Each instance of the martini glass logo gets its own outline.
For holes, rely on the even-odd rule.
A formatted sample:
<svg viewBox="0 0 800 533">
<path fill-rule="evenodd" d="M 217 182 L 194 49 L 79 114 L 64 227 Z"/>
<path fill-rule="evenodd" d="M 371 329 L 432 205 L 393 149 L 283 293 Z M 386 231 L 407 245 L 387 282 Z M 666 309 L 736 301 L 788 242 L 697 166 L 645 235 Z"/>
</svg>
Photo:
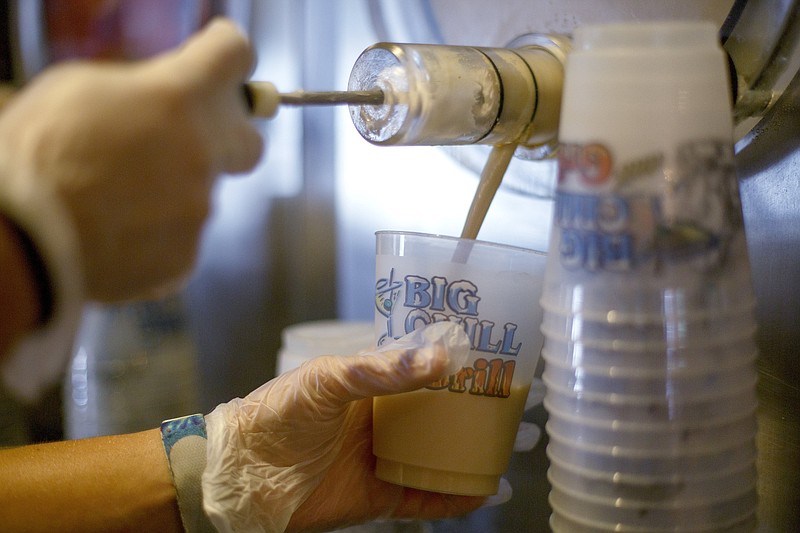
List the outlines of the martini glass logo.
<svg viewBox="0 0 800 533">
<path fill-rule="evenodd" d="M 402 281 L 394 281 L 394 269 L 391 269 L 388 278 L 381 278 L 377 280 L 375 290 L 375 303 L 377 312 L 381 315 L 386 318 L 386 332 L 379 337 L 378 346 L 382 345 L 387 339 L 391 340 L 395 339 L 392 324 L 392 316 L 397 302 L 402 291 Z"/>
</svg>

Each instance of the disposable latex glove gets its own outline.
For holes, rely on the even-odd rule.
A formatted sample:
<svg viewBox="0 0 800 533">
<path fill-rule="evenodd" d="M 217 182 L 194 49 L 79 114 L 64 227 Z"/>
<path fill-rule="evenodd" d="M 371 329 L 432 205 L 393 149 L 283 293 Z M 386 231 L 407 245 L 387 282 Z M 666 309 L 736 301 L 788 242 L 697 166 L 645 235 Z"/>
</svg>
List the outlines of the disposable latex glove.
<svg viewBox="0 0 800 533">
<path fill-rule="evenodd" d="M 289 531 L 322 531 L 380 517 L 433 519 L 464 514 L 478 507 L 484 498 L 447 495 L 405 488 L 378 480 L 374 475 L 375 458 L 372 454 L 371 397 L 416 390 L 461 367 L 468 354 L 469 341 L 462 328 L 452 323 L 439 323 L 414 333 L 373 353 L 347 357 L 320 357 L 272 380 L 246 397 L 218 406 L 206 419 L 208 438 L 207 466 L 203 478 L 204 507 L 217 528 L 224 532 L 281 532 L 288 526 Z"/>
<path fill-rule="evenodd" d="M 190 271 L 196 252 L 203 223 L 208 215 L 213 178 L 221 173 L 246 171 L 256 164 L 262 152 L 263 139 L 249 121 L 242 95 L 242 84 L 250 73 L 255 58 L 246 37 L 230 21 L 216 20 L 180 48 L 147 61 L 123 64 L 75 62 L 49 68 L 22 90 L 0 114 L 0 179 L 12 181 L 3 187 L 20 191 L 38 188 L 58 200 L 75 230 L 86 293 L 90 299 L 111 301 L 147 295 L 180 281 Z M 36 215 L 47 219 L 47 211 Z"/>
</svg>

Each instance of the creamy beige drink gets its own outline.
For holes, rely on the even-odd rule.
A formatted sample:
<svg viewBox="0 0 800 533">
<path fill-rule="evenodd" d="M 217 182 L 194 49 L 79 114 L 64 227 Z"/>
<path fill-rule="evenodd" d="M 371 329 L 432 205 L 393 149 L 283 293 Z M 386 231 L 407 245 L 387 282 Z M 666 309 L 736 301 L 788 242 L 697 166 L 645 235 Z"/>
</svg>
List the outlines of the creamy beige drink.
<svg viewBox="0 0 800 533">
<path fill-rule="evenodd" d="M 486 164 L 481 174 L 480 179 L 461 234 L 461 239 L 477 239 L 481 227 L 493 199 L 501 183 L 513 155 L 517 147 L 516 143 L 494 146 Z"/>
<path fill-rule="evenodd" d="M 449 322 L 463 327 L 470 349 L 448 374 L 419 391 L 374 399 L 373 451 L 377 458 L 376 475 L 381 479 L 404 486 L 444 493 L 483 496 L 496 494 L 501 475 L 506 471 L 542 345 L 540 294 L 546 255 L 530 250 L 469 239 L 388 231 L 377 233 L 375 310 L 377 346 L 381 346 L 434 323 Z"/>
<path fill-rule="evenodd" d="M 424 389 L 410 393 L 374 398 L 374 432 L 373 450 L 378 459 L 375 475 L 381 479 L 406 486 L 440 492 L 481 496 L 496 494 L 500 477 L 506 471 L 530 385 L 511 387 L 509 397 L 495 397 L 452 391 L 448 389 L 436 390 Z"/>
</svg>

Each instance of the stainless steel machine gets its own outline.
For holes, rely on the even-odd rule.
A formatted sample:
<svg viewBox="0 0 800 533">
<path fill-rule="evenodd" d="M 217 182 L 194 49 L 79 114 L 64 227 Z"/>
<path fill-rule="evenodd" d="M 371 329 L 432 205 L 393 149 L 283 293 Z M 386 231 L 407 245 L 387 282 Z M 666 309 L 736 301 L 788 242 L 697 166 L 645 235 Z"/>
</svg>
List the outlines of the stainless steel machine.
<svg viewBox="0 0 800 533">
<path fill-rule="evenodd" d="M 598 0 L 472 0 L 301 0 L 215 1 L 172 1 L 190 11 L 201 5 L 215 13 L 232 14 L 247 26 L 260 54 L 254 78 L 274 81 L 282 90 L 344 89 L 354 60 L 362 50 L 377 40 L 504 47 L 543 34 L 569 35 L 574 28 L 585 23 L 685 18 L 714 20 L 736 73 L 736 155 L 758 305 L 759 334 L 759 480 L 761 530 L 771 532 L 800 531 L 800 101 L 800 3 L 796 0 Z M 221 182 L 215 192 L 216 210 L 205 236 L 199 262 L 188 293 L 203 387 L 202 410 L 248 391 L 272 376 L 282 329 L 292 323 L 321 318 L 372 319 L 374 230 L 401 229 L 450 234 L 459 233 L 487 153 L 485 147 L 380 147 L 369 145 L 355 132 L 345 109 L 282 110 L 274 121 L 261 124 L 268 141 L 268 156 L 250 176 Z M 555 162 L 521 155 L 513 160 L 479 237 L 543 250 L 547 246 Z M 515 496 L 504 506 L 479 511 L 463 519 L 426 524 L 427 532 L 532 532 L 548 530 L 545 441 L 532 452 L 515 454 L 508 474 Z M 13 34 L 18 37 L 14 74 L 19 80 L 31 75 L 49 61 L 43 28 L 40 1 L 9 1 Z M 525 417 L 543 427 L 547 414 L 539 407 Z"/>
<path fill-rule="evenodd" d="M 567 1 L 557 2 L 509 0 L 490 2 L 422 1 L 402 3 L 376 0 L 368 3 L 371 24 L 380 40 L 492 46 L 505 46 L 537 34 L 569 34 L 578 24 L 657 19 L 703 19 L 715 21 L 736 73 L 736 156 L 758 303 L 759 336 L 759 483 L 761 528 L 765 531 L 795 531 L 800 529 L 800 393 L 798 386 L 800 341 L 800 218 L 800 131 L 798 109 L 800 102 L 800 5 L 792 1 L 746 1 L 644 2 L 622 0 L 595 2 Z M 491 519 L 492 531 L 540 531 L 546 529 L 544 460 L 541 443 L 531 457 L 517 458 L 510 475 L 516 490 L 515 498 Z M 543 210 L 553 184 L 553 161 L 516 159 L 503 181 L 513 193 L 527 198 L 527 209 Z M 493 217 L 501 218 L 497 211 L 525 209 L 506 196 L 490 210 L 487 221 L 490 238 L 535 247 L 542 243 L 535 235 L 547 235 L 547 224 L 519 215 L 493 224 Z M 478 147 L 455 147 L 447 151 L 469 169 L 479 169 L 486 156 Z M 529 235 L 517 235 L 516 224 L 525 224 Z"/>
</svg>

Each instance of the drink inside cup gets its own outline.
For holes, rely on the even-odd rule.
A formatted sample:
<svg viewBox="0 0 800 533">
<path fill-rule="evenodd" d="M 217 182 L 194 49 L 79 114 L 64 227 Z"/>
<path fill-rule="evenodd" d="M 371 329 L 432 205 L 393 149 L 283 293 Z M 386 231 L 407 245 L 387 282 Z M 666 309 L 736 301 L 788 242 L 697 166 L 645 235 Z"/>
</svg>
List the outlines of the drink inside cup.
<svg viewBox="0 0 800 533">
<path fill-rule="evenodd" d="M 453 393 L 446 390 L 435 391 L 427 390 L 376 398 L 374 402 L 374 434 L 373 447 L 378 459 L 376 474 L 379 478 L 412 487 L 449 493 L 473 495 L 491 495 L 497 492 L 499 477 L 507 468 L 529 387 L 522 386 L 512 388 L 507 398 L 495 398 Z"/>
<path fill-rule="evenodd" d="M 500 477 L 507 469 L 517 430 L 542 347 L 540 297 L 545 255 L 531 250 L 457 238 L 398 232 L 379 232 L 376 263 L 376 334 L 379 346 L 433 322 L 448 321 L 462 325 L 470 340 L 470 355 L 464 367 L 418 391 L 375 398 L 373 413 L 373 450 L 377 458 L 376 474 L 380 479 L 405 486 L 445 493 L 486 496 L 497 493 Z"/>
</svg>

